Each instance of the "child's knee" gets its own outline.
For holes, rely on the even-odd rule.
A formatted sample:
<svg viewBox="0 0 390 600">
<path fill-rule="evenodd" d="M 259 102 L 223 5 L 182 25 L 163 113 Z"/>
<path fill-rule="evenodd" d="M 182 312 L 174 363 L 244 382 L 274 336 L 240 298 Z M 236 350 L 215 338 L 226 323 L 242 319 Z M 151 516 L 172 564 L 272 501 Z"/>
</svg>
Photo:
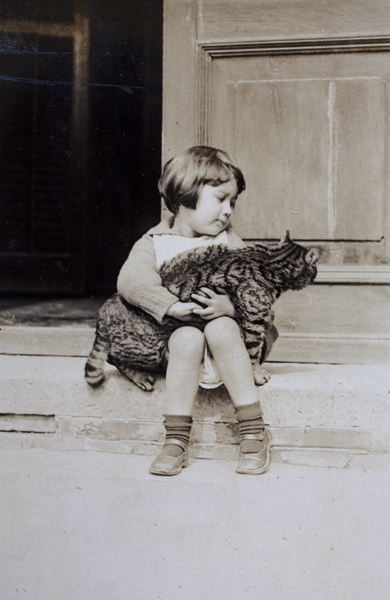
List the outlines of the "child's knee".
<svg viewBox="0 0 390 600">
<path fill-rule="evenodd" d="M 207 341 L 212 344 L 218 343 L 222 344 L 233 343 L 241 337 L 240 329 L 236 321 L 229 317 L 220 317 L 209 322 L 205 329 L 205 336 Z"/>
<path fill-rule="evenodd" d="M 176 351 L 183 355 L 202 355 L 203 353 L 205 340 L 203 332 L 194 327 L 188 326 L 183 326 L 173 332 L 170 338 L 168 348 L 169 346 L 169 352 L 171 353 Z"/>
</svg>

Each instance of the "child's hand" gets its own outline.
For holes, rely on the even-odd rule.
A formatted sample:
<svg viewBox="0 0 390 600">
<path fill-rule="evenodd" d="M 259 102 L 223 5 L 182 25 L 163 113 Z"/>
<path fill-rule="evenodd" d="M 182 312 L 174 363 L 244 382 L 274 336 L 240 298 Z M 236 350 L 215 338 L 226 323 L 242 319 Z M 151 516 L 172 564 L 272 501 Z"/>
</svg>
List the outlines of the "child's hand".
<svg viewBox="0 0 390 600">
<path fill-rule="evenodd" d="M 191 297 L 198 302 L 205 305 L 205 309 L 197 305 L 193 312 L 195 314 L 206 320 L 211 320 L 223 316 L 235 317 L 235 310 L 229 296 L 225 294 L 219 294 L 207 288 L 203 287 L 200 290 L 207 296 L 201 296 L 197 294 L 192 294 Z"/>
<path fill-rule="evenodd" d="M 194 309 L 199 308 L 199 305 L 195 302 L 182 302 L 178 301 L 171 306 L 167 311 L 166 315 L 176 318 L 183 321 L 189 321 L 194 319 L 193 312 L 194 314 Z"/>
</svg>

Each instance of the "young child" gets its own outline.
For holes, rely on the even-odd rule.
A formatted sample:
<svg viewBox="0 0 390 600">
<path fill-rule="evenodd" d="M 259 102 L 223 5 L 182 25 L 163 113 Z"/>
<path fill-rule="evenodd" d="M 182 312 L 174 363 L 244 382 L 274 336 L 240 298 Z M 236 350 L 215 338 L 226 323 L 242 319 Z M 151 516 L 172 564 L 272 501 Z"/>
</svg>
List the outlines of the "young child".
<svg viewBox="0 0 390 600">
<path fill-rule="evenodd" d="M 228 296 L 205 288 L 199 290 L 202 294 L 193 294 L 193 302 L 181 302 L 162 285 L 158 270 L 163 262 L 186 250 L 210 244 L 227 244 L 232 247 L 245 247 L 244 243 L 233 230 L 231 221 L 238 196 L 245 188 L 245 181 L 241 170 L 225 152 L 211 147 L 195 146 L 177 156 L 166 163 L 159 182 L 159 191 L 172 216 L 147 232 L 133 247 L 118 276 L 118 291 L 128 302 L 145 310 L 161 323 L 168 315 L 183 321 L 183 326 L 174 331 L 169 340 L 166 356 L 166 411 L 164 423 L 166 431 L 165 443 L 160 454 L 151 464 L 150 473 L 157 475 L 176 475 L 187 465 L 189 441 L 194 403 L 199 385 L 209 388 L 223 383 L 231 396 L 239 424 L 240 440 L 239 462 L 236 472 L 246 474 L 260 474 L 266 472 L 270 463 L 269 436 L 264 426 L 261 407 L 257 397 L 251 363 L 237 323 L 234 308 Z M 198 315 L 207 322 L 203 332 L 190 324 L 194 315 Z"/>
</svg>

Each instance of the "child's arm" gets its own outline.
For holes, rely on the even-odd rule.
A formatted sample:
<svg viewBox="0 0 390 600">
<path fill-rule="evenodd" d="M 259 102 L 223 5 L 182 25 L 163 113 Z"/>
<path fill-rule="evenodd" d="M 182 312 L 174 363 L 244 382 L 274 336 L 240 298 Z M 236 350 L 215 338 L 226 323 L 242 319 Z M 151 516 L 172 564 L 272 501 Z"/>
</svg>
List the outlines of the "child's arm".
<svg viewBox="0 0 390 600">
<path fill-rule="evenodd" d="M 144 236 L 134 244 L 134 245 L 118 276 L 117 288 L 120 295 L 131 304 L 144 310 L 154 317 L 161 324 L 166 316 L 172 316 L 182 320 L 190 320 L 193 309 L 199 307 L 195 302 L 183 303 L 163 286 L 161 278 L 157 271 L 155 253 L 152 238 L 148 236 Z"/>
<path fill-rule="evenodd" d="M 144 310 L 153 316 L 158 322 L 162 323 L 165 315 L 170 307 L 178 301 L 178 298 L 163 287 L 161 279 L 157 271 L 155 253 L 152 238 L 149 236 L 144 236 L 135 243 L 130 253 L 119 274 L 117 284 L 117 288 L 120 295 L 131 304 Z"/>
</svg>

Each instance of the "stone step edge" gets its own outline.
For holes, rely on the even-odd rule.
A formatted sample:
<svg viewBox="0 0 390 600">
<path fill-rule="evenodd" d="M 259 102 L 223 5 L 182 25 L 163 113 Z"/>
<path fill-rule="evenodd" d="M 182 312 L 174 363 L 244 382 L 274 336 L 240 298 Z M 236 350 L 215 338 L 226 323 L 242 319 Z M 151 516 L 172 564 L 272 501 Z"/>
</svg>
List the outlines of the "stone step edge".
<svg viewBox="0 0 390 600">
<path fill-rule="evenodd" d="M 86 416 L 22 414 L 0 413 L 0 433 L 33 435 L 42 434 L 65 439 L 87 439 L 118 442 L 162 442 L 164 438 L 164 428 L 161 419 L 140 419 L 110 418 L 98 416 Z M 325 425 L 274 424 L 266 422 L 272 437 L 273 444 L 279 446 L 299 447 L 340 448 L 350 450 L 362 450 L 372 452 L 390 452 L 390 428 L 378 428 Z M 191 433 L 191 442 L 200 444 L 223 445 L 237 445 L 239 435 L 237 421 L 217 418 L 198 419 L 195 415 Z"/>
<path fill-rule="evenodd" d="M 390 338 L 386 336 L 359 334 L 329 334 L 295 333 L 279 331 L 279 338 L 274 347 L 269 359 L 276 362 L 311 362 L 311 358 L 315 355 L 318 362 L 326 363 L 331 362 L 341 364 L 345 363 L 354 364 L 390 364 Z M 70 326 L 52 327 L 15 325 L 15 326 L 0 326 L 0 354 L 17 354 L 48 356 L 88 356 L 94 339 L 94 329 L 86 326 Z M 348 349 L 348 361 L 344 360 Z"/>
<path fill-rule="evenodd" d="M 15 425 L 6 421 L 2 426 L 0 433 L 4 442 L 12 437 L 24 440 L 59 441 L 77 441 L 84 440 L 85 444 L 96 443 L 121 447 L 131 444 L 142 446 L 150 444 L 161 444 L 164 439 L 164 430 L 161 422 L 135 421 L 113 421 L 90 418 L 69 418 L 57 417 L 44 422 L 38 419 L 36 424 L 30 422 L 30 429 L 16 429 Z M 373 430 L 365 429 L 317 427 L 269 426 L 272 446 L 282 448 L 306 449 L 310 448 L 377 453 L 390 453 L 390 430 Z M 212 454 L 218 456 L 221 451 L 225 452 L 238 446 L 237 426 L 229 423 L 194 422 L 191 434 L 191 445 L 198 448 L 205 447 L 209 448 Z M 29 426 L 26 422 L 25 427 Z"/>
<path fill-rule="evenodd" d="M 273 446 L 301 448 L 312 447 L 333 449 L 360 450 L 371 452 L 390 452 L 390 429 L 369 429 L 340 427 L 292 426 L 272 426 L 268 426 Z M 116 441 L 162 442 L 164 438 L 164 431 L 161 421 L 133 420 L 128 421 L 87 418 L 70 418 L 56 417 L 57 435 L 63 438 L 76 438 L 85 437 L 89 439 L 96 439 Z M 210 444 L 216 447 L 238 445 L 238 427 L 236 423 L 207 420 L 194 420 L 191 433 L 191 443 L 200 444 Z"/>
<path fill-rule="evenodd" d="M 78 439 L 60 439 L 54 436 L 35 434 L 8 434 L 0 433 L 0 450 L 28 450 L 81 452 L 79 451 L 98 452 L 117 454 L 126 454 L 130 456 L 148 456 L 153 457 L 157 455 L 162 443 L 155 442 L 111 442 L 104 440 Z M 304 466 L 322 468 L 336 468 L 340 469 L 353 468 L 387 471 L 390 467 L 390 453 L 372 452 L 357 450 L 318 448 L 309 447 L 305 448 L 284 447 L 273 445 L 271 449 L 271 468 L 273 463 L 284 464 L 294 466 Z M 191 444 L 189 454 L 190 460 L 212 460 L 237 461 L 238 453 L 238 446 L 221 445 L 217 450 L 216 445 L 204 444 Z"/>
</svg>

